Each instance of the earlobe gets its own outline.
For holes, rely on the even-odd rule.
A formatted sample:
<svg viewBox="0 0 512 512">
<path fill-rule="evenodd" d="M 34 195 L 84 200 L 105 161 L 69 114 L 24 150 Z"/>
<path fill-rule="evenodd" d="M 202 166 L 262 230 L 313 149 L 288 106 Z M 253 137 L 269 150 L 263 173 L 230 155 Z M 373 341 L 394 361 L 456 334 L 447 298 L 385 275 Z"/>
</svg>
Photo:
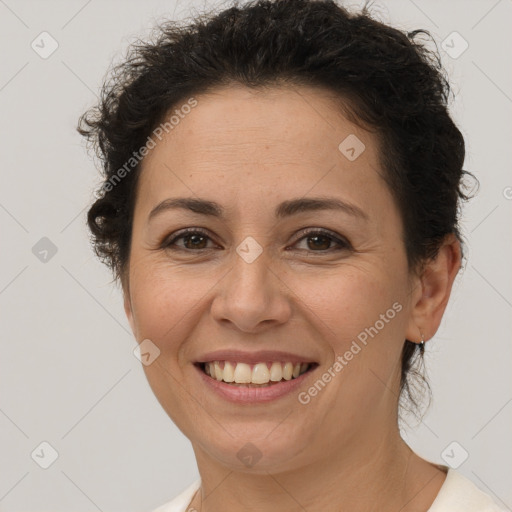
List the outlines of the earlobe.
<svg viewBox="0 0 512 512">
<path fill-rule="evenodd" d="M 125 291 L 124 294 L 124 307 L 125 313 L 131 328 L 133 334 L 135 335 L 135 331 L 133 318 L 133 314 L 130 295 L 129 296 L 129 291 Z"/>
<path fill-rule="evenodd" d="M 435 258 L 426 263 L 418 284 L 421 288 L 421 293 L 417 293 L 412 304 L 411 315 L 406 335 L 408 340 L 420 343 L 422 334 L 425 341 L 431 339 L 437 331 L 440 324 L 450 296 L 453 283 L 461 265 L 461 254 L 460 241 L 453 233 L 446 236 Z"/>
</svg>

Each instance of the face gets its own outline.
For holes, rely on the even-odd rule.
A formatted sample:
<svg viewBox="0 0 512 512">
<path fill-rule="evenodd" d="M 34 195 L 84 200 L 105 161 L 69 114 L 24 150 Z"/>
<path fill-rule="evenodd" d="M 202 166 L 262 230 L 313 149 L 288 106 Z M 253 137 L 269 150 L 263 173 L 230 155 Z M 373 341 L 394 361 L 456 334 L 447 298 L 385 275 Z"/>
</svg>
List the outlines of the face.
<svg viewBox="0 0 512 512">
<path fill-rule="evenodd" d="M 192 442 L 199 463 L 206 461 L 253 472 L 284 470 L 323 461 L 335 455 L 351 458 L 354 446 L 367 446 L 369 454 L 386 432 L 395 429 L 402 345 L 412 327 L 411 308 L 414 293 L 405 253 L 400 215 L 383 179 L 375 135 L 346 120 L 327 91 L 305 87 L 254 92 L 242 87 L 229 87 L 196 97 L 197 104 L 150 152 L 143 162 L 134 214 L 131 250 L 124 305 L 137 341 L 149 340 L 158 357 L 144 368 L 149 384 L 166 412 Z M 195 203 L 172 203 L 177 199 L 195 199 Z"/>
</svg>

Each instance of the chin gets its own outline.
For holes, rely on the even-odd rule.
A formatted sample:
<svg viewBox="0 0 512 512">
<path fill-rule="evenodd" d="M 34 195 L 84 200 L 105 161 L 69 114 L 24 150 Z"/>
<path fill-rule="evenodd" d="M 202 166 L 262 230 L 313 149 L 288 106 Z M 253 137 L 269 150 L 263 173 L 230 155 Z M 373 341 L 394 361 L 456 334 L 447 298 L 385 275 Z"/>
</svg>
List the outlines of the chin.
<svg viewBox="0 0 512 512">
<path fill-rule="evenodd" d="M 227 469 L 250 474 L 259 474 L 263 475 L 288 471 L 296 468 L 299 463 L 304 463 L 304 457 L 313 447 L 311 436 L 307 436 L 303 428 L 299 425 L 291 430 L 289 425 L 282 429 L 278 426 L 282 419 L 276 419 L 250 424 L 246 422 L 235 425 L 226 425 L 226 431 L 219 426 L 205 438 L 203 429 L 189 437 L 192 443 L 198 463 L 205 458 L 213 459 Z"/>
</svg>

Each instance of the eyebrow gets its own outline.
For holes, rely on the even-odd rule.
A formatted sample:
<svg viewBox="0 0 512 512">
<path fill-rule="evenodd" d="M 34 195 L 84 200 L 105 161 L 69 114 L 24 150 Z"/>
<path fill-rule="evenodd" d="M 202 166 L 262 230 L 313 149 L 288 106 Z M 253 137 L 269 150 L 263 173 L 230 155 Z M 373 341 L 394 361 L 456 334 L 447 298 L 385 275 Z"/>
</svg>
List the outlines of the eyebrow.
<svg viewBox="0 0 512 512">
<path fill-rule="evenodd" d="M 355 205 L 334 197 L 315 197 L 313 198 L 299 198 L 285 201 L 279 204 L 275 210 L 275 218 L 282 219 L 300 213 L 323 210 L 336 210 L 341 211 L 365 221 L 369 220 L 368 216 L 365 212 Z M 177 209 L 184 209 L 198 214 L 220 218 L 224 218 L 225 210 L 221 205 L 213 201 L 194 198 L 170 198 L 161 202 L 152 209 L 148 217 L 148 221 L 162 212 Z"/>
</svg>

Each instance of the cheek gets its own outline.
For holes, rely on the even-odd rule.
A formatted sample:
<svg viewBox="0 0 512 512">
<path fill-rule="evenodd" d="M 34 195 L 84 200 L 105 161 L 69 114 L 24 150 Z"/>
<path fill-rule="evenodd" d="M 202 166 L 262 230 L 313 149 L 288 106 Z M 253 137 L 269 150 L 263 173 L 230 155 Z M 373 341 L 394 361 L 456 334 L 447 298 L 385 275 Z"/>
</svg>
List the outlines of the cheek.
<svg viewBox="0 0 512 512">
<path fill-rule="evenodd" d="M 360 269 L 344 269 L 336 273 L 330 272 L 323 278 L 317 275 L 313 278 L 306 278 L 302 275 L 290 280 L 290 286 L 303 301 L 301 314 L 306 315 L 318 335 L 317 339 L 332 356 L 324 371 L 336 374 L 329 392 L 324 396 L 340 406 L 331 413 L 336 414 L 335 410 L 356 410 L 347 404 L 365 404 L 371 409 L 395 378 L 399 365 L 406 315 L 402 297 L 400 277 L 395 273 L 396 279 L 381 271 L 366 272 Z"/>
<path fill-rule="evenodd" d="M 157 267 L 148 265 L 144 270 L 140 270 L 131 276 L 131 291 L 132 307 L 137 336 L 139 340 L 148 338 L 159 347 L 163 355 L 176 351 L 179 346 L 179 341 L 184 339 L 191 330 L 191 324 L 194 320 L 194 312 L 200 305 L 201 299 L 212 286 L 211 282 L 200 277 L 190 278 L 190 274 L 186 276 L 178 269 L 172 269 L 162 270 Z"/>
<path fill-rule="evenodd" d="M 329 341 L 333 349 L 345 350 L 347 343 L 354 339 L 366 328 L 374 325 L 392 306 L 398 295 L 397 284 L 392 282 L 390 277 L 379 269 L 364 269 L 347 266 L 340 267 L 334 271 L 330 269 L 310 275 L 306 273 L 289 274 L 287 283 L 299 299 L 298 303 L 301 313 L 309 316 L 312 323 L 326 333 L 325 339 Z M 392 310 L 389 315 L 396 316 Z"/>
<path fill-rule="evenodd" d="M 314 326 L 314 330 L 320 333 L 321 342 L 327 343 L 335 353 L 342 353 L 358 335 L 378 322 L 381 315 L 391 308 L 398 295 L 397 283 L 379 269 L 348 266 L 333 268 L 285 271 L 281 276 L 289 291 L 283 290 L 287 297 L 283 299 L 295 302 L 294 309 L 298 317 Z M 158 345 L 161 351 L 177 350 L 177 344 L 193 331 L 200 310 L 205 314 L 203 303 L 222 278 L 223 273 L 212 273 L 211 269 L 195 267 L 194 272 L 187 268 L 174 267 L 146 262 L 146 266 L 140 264 L 130 277 L 130 283 L 133 312 L 138 341 L 147 338 Z M 387 322 L 384 331 L 388 331 L 391 322 Z"/>
</svg>

